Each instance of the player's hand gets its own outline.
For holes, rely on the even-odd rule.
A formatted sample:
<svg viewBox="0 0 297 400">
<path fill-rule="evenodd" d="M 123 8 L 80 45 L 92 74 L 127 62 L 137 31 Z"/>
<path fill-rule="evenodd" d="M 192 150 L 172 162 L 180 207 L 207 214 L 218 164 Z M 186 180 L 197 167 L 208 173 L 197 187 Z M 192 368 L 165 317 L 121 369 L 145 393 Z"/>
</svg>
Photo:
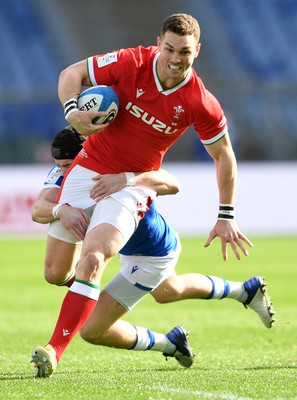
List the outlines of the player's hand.
<svg viewBox="0 0 297 400">
<path fill-rule="evenodd" d="M 90 197 L 97 202 L 98 202 L 105 197 L 110 195 L 123 189 L 126 185 L 126 178 L 124 173 L 120 173 L 118 174 L 112 174 L 98 175 L 93 178 L 92 179 L 96 182 L 92 189 L 91 188 Z"/>
<path fill-rule="evenodd" d="M 68 121 L 73 128 L 83 135 L 88 136 L 91 134 L 98 133 L 102 131 L 109 125 L 108 123 L 96 125 L 92 123 L 95 118 L 105 116 L 109 114 L 104 111 L 99 112 L 89 111 L 82 111 L 78 110 L 69 115 Z"/>
<path fill-rule="evenodd" d="M 237 259 L 240 260 L 241 258 L 239 248 L 245 256 L 248 256 L 249 254 L 243 243 L 244 241 L 249 247 L 253 247 L 252 242 L 244 235 L 240 232 L 235 221 L 218 220 L 216 224 L 210 233 L 208 239 L 203 247 L 208 247 L 216 237 L 219 237 L 221 241 L 221 247 L 223 258 L 227 262 L 228 258 L 227 246 L 229 243 Z"/>
<path fill-rule="evenodd" d="M 79 208 L 71 207 L 67 205 L 63 205 L 59 210 L 59 218 L 63 226 L 74 236 L 79 240 L 83 240 L 85 236 L 86 231 L 90 221 L 88 216 L 84 210 Z"/>
</svg>

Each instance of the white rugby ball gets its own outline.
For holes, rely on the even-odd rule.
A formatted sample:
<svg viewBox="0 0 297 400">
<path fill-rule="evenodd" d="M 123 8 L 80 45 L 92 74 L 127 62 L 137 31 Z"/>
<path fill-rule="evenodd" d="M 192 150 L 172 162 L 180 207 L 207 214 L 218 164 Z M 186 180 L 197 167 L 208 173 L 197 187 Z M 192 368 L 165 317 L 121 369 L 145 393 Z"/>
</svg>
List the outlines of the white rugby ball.
<svg viewBox="0 0 297 400">
<path fill-rule="evenodd" d="M 105 116 L 95 118 L 92 122 L 97 125 L 100 124 L 111 123 L 116 117 L 118 112 L 119 104 L 119 99 L 117 94 L 111 87 L 104 85 L 97 85 L 89 88 L 82 92 L 78 98 L 78 109 L 82 111 L 106 111 L 108 114 Z"/>
</svg>

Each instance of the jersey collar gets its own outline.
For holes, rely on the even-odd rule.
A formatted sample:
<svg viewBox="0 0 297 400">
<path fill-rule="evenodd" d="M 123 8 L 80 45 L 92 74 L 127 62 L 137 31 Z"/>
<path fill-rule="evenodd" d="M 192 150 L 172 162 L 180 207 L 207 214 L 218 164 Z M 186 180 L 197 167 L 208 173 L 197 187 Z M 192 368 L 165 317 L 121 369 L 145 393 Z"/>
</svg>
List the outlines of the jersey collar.
<svg viewBox="0 0 297 400">
<path fill-rule="evenodd" d="M 192 68 L 190 68 L 186 77 L 186 78 L 177 85 L 169 89 L 164 89 L 161 84 L 157 73 L 157 61 L 159 57 L 160 53 L 159 51 L 155 56 L 153 62 L 153 70 L 154 78 L 158 91 L 164 95 L 168 95 L 176 91 L 187 84 L 190 79 L 192 75 Z"/>
</svg>

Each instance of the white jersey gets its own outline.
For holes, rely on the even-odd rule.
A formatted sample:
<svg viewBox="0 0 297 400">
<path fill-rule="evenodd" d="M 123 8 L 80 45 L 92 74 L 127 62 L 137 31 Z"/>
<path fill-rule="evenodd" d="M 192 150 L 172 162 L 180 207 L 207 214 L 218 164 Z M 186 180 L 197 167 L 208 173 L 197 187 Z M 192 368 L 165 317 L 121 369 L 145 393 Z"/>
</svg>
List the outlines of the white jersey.
<svg viewBox="0 0 297 400">
<path fill-rule="evenodd" d="M 57 163 L 49 172 L 44 183 L 44 188 L 60 188 L 63 178 L 62 171 L 59 165 Z"/>
</svg>

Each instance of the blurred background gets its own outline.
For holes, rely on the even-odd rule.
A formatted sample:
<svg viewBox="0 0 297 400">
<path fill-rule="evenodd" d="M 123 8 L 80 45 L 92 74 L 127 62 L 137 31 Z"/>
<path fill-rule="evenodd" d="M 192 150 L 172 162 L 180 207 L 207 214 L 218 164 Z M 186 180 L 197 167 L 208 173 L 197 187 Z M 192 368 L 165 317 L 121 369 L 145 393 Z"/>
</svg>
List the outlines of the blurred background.
<svg viewBox="0 0 297 400">
<path fill-rule="evenodd" d="M 31 232 L 46 232 L 47 227 L 31 222 L 31 208 L 53 161 L 50 154 L 50 144 L 55 134 L 67 124 L 57 94 L 58 74 L 70 64 L 93 55 L 127 47 L 154 45 L 164 19 L 170 14 L 180 12 L 192 14 L 200 22 L 202 48 L 194 66 L 208 88 L 219 100 L 227 116 L 230 134 L 239 164 L 239 181 L 237 199 L 237 218 L 244 233 L 269 234 L 297 234 L 296 202 L 297 198 L 297 136 L 296 121 L 297 99 L 297 0 L 66 0 L 12 0 L 1 2 L 0 13 L 0 147 L 0 233 Z M 182 192 L 169 200 L 160 198 L 158 208 L 181 234 L 206 234 L 213 224 L 217 211 L 217 191 L 213 165 L 192 128 L 170 149 L 165 158 L 164 167 L 177 176 L 182 184 Z M 201 211 L 193 219 L 193 209 Z"/>
<path fill-rule="evenodd" d="M 149 0 L 100 0 L 13 0 L 0 3 L 0 164 L 51 163 L 49 145 L 55 133 L 66 124 L 57 95 L 57 83 L 59 72 L 70 64 L 92 55 L 121 48 L 155 44 L 163 19 L 173 12 L 185 12 L 194 15 L 200 23 L 202 32 L 201 40 L 202 49 L 194 66 L 210 91 L 214 93 L 222 105 L 228 118 L 230 130 L 238 161 L 262 161 L 295 160 L 297 153 L 296 111 L 297 107 L 297 0 L 291 0 Z M 204 161 L 207 157 L 194 133 L 190 131 L 167 154 L 165 161 Z"/>
</svg>

